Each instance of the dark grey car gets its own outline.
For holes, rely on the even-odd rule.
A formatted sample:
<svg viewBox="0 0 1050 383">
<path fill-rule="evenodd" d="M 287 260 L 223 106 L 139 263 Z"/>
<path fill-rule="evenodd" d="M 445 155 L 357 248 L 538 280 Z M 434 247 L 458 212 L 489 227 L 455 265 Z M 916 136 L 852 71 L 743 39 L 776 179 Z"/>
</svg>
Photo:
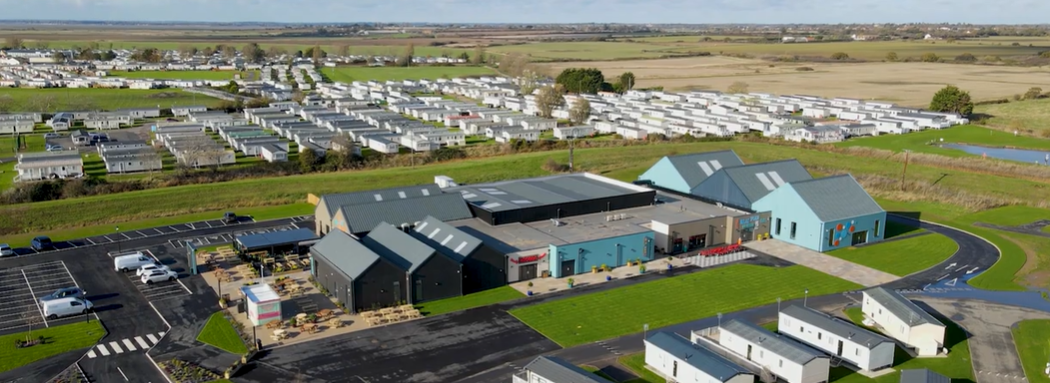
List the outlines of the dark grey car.
<svg viewBox="0 0 1050 383">
<path fill-rule="evenodd" d="M 67 288 L 60 289 L 50 294 L 40 298 L 40 301 L 43 302 L 61 298 L 71 297 L 84 299 L 86 295 L 85 291 L 84 291 L 78 287 L 69 287 Z"/>
</svg>

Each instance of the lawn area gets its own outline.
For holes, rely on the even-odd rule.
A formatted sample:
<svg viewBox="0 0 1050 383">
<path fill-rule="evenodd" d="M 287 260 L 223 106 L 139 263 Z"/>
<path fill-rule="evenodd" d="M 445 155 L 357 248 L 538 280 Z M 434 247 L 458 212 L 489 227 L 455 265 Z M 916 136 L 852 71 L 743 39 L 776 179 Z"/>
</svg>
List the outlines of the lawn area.
<svg viewBox="0 0 1050 383">
<path fill-rule="evenodd" d="M 887 221 L 884 231 L 884 235 L 886 239 L 889 239 L 904 235 L 910 235 L 925 232 L 926 230 L 918 227 L 891 221 Z"/>
<path fill-rule="evenodd" d="M 9 162 L 0 163 L 0 191 L 6 190 L 11 187 L 14 183 L 14 177 L 18 175 L 14 168 L 17 163 L 16 161 L 7 161 Z"/>
<path fill-rule="evenodd" d="M 176 71 L 145 71 L 114 71 L 108 72 L 110 76 L 120 77 L 134 79 L 144 79 L 142 78 L 155 79 L 190 80 L 233 80 L 236 74 L 240 74 L 242 79 L 247 79 L 251 76 L 256 79 L 260 79 L 260 71 L 214 71 L 196 70 Z"/>
<path fill-rule="evenodd" d="M 1003 129 L 1011 132 L 1015 130 L 1032 130 L 1042 137 L 1047 137 L 1045 132 L 1050 131 L 1050 99 L 1037 99 L 1039 100 L 1016 101 L 1003 104 L 983 105 L 976 106 L 974 110 L 975 114 L 988 116 L 987 125 L 999 129 Z"/>
<path fill-rule="evenodd" d="M 247 348 L 234 327 L 224 315 L 222 311 L 213 313 L 196 339 L 199 341 L 234 354 L 242 355 L 248 352 Z"/>
<path fill-rule="evenodd" d="M 869 267 L 901 277 L 927 269 L 951 257 L 958 249 L 958 245 L 948 237 L 934 233 L 860 247 L 850 247 L 827 252 L 826 254 L 848 261 Z"/>
<path fill-rule="evenodd" d="M 452 78 L 468 76 L 489 75 L 497 74 L 492 68 L 481 66 L 425 66 L 404 68 L 400 67 L 378 67 L 347 66 L 334 68 L 322 67 L 321 72 L 329 79 L 336 82 L 368 81 L 372 80 L 379 81 L 415 79 L 428 79 L 435 80 L 441 78 Z"/>
<path fill-rule="evenodd" d="M 212 106 L 218 104 L 220 100 L 202 95 L 190 93 L 175 89 L 142 90 L 128 89 L 63 88 L 42 89 L 22 88 L 4 89 L 4 94 L 12 97 L 14 101 L 12 110 L 16 111 L 31 110 L 36 110 L 33 100 L 38 97 L 53 97 L 49 112 L 66 109 L 97 109 L 112 110 L 123 108 L 146 107 L 158 107 L 166 108 L 176 105 L 207 105 Z"/>
<path fill-rule="evenodd" d="M 524 297 L 524 295 L 510 286 L 501 287 L 458 297 L 444 299 L 420 304 L 415 306 L 424 316 L 432 316 L 450 312 L 465 310 L 471 308 L 489 305 Z"/>
<path fill-rule="evenodd" d="M 623 365 L 630 371 L 640 377 L 623 383 L 666 383 L 666 379 L 664 379 L 655 373 L 646 368 L 645 365 L 644 353 L 640 353 L 623 356 L 618 359 L 619 364 Z"/>
<path fill-rule="evenodd" d="M 730 312 L 774 302 L 779 297 L 787 300 L 802 297 L 805 289 L 815 296 L 860 288 L 859 285 L 800 266 L 777 268 L 740 264 L 642 283 L 606 291 L 581 295 L 513 310 L 509 313 L 562 346 L 567 347 L 639 332 L 646 323 L 652 331 L 670 325 L 715 315 L 719 312 Z"/>
<path fill-rule="evenodd" d="M 1012 329 L 1014 342 L 1027 378 L 1032 383 L 1050 383 L 1050 379 L 1044 372 L 1047 360 L 1050 360 L 1050 320 L 1027 320 L 1018 323 Z"/>
<path fill-rule="evenodd" d="M 943 137 L 944 143 L 966 144 L 991 147 L 1005 147 L 1022 148 L 1038 150 L 1050 150 L 1050 140 L 1021 136 L 1014 136 L 1012 133 L 973 125 L 962 125 L 941 130 L 933 129 L 899 135 L 884 135 L 852 139 L 835 144 L 842 147 L 848 147 L 859 146 L 898 151 L 906 149 L 914 151 L 955 157 L 968 156 L 974 156 L 961 150 L 942 148 L 929 144 L 933 142 L 940 144 Z"/>
<path fill-rule="evenodd" d="M 947 327 L 945 337 L 945 343 L 949 349 L 948 357 L 939 358 L 912 358 L 905 352 L 898 347 L 895 353 L 893 368 L 897 371 L 872 379 L 852 371 L 844 367 L 832 367 L 830 381 L 844 383 L 897 383 L 900 379 L 900 370 L 926 368 L 944 375 L 955 381 L 970 382 L 974 381 L 971 358 L 965 331 L 946 318 L 938 317 Z M 863 316 L 858 306 L 844 310 L 848 317 L 856 324 L 862 326 L 861 320 Z"/>
<path fill-rule="evenodd" d="M 46 328 L 32 330 L 31 338 L 44 337 L 46 343 L 36 345 L 23 349 L 15 348 L 15 339 L 25 339 L 26 332 L 4 335 L 0 336 L 0 361 L 0 372 L 11 370 L 25 365 L 63 353 L 92 346 L 107 333 L 98 320 L 87 322 L 78 321 L 74 323 Z"/>
<path fill-rule="evenodd" d="M 1050 210 L 1018 206 L 1009 206 L 985 211 L 963 216 L 951 221 L 954 225 L 984 238 L 995 244 L 1002 251 L 1002 257 L 992 268 L 968 281 L 970 285 L 981 288 L 994 290 L 1025 291 L 1029 286 L 1047 288 L 1048 284 L 1046 272 L 1050 270 L 1050 263 L 1047 259 L 1047 242 L 1045 238 L 1001 231 L 972 225 L 978 222 L 1007 226 L 1014 226 L 1030 223 L 1037 220 L 1050 218 Z M 1032 263 L 1028 262 L 1031 257 Z"/>
<path fill-rule="evenodd" d="M 966 218 L 973 221 L 1002 226 L 1018 226 L 1028 224 L 1042 220 L 1050 220 L 1050 210 L 1021 206 L 1010 206 L 988 210 L 968 215 Z"/>
<path fill-rule="evenodd" d="M 20 143 L 26 146 L 24 149 L 17 144 L 14 136 L 0 136 L 0 157 L 12 157 L 19 153 L 44 151 L 46 148 L 46 140 L 42 134 L 24 134 L 18 136 Z"/>
</svg>

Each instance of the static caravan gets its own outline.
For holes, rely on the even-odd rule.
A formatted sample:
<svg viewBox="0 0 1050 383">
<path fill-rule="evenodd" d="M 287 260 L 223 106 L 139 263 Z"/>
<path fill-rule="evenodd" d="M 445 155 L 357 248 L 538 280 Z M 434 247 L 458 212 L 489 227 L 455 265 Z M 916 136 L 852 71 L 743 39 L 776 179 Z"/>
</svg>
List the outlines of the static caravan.
<svg viewBox="0 0 1050 383">
<path fill-rule="evenodd" d="M 756 377 L 745 369 L 702 345 L 693 343 L 681 336 L 672 332 L 660 331 L 649 336 L 644 340 L 645 348 L 645 364 L 669 381 L 686 382 L 725 383 L 754 383 Z"/>
<path fill-rule="evenodd" d="M 772 374 L 790 383 L 824 383 L 829 381 L 830 360 L 820 352 L 795 341 L 776 334 L 754 324 L 734 319 L 721 325 L 719 329 L 719 344 L 727 349 L 762 368 L 768 369 Z"/>
<path fill-rule="evenodd" d="M 877 287 L 863 292 L 862 311 L 867 319 L 872 321 L 888 335 L 911 347 L 915 348 L 919 356 L 934 356 L 940 354 L 943 348 L 946 327 L 943 323 L 908 299 L 896 292 L 882 287 Z"/>
<path fill-rule="evenodd" d="M 34 128 L 34 122 L 31 120 L 4 120 L 0 122 L 0 134 L 21 134 L 32 133 Z M 64 126 L 68 130 L 68 124 Z M 59 128 L 54 130 L 60 130 Z"/>
<path fill-rule="evenodd" d="M 172 114 L 177 117 L 184 117 L 188 116 L 192 113 L 199 113 L 208 111 L 206 106 L 195 105 L 197 106 L 175 106 L 171 108 Z"/>
<path fill-rule="evenodd" d="M 780 333 L 804 343 L 866 370 L 876 370 L 892 366 L 896 344 L 892 340 L 821 312 L 802 306 L 793 305 L 784 309 L 779 313 L 778 328 Z"/>
</svg>

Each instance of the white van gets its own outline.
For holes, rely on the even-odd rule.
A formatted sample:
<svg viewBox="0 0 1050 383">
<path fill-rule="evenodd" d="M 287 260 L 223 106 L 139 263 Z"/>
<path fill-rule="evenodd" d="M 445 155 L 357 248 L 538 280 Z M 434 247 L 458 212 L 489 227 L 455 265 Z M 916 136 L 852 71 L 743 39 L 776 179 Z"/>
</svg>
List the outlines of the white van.
<svg viewBox="0 0 1050 383">
<path fill-rule="evenodd" d="M 85 314 L 93 309 L 93 304 L 89 301 L 84 299 L 72 297 L 66 297 L 42 302 L 44 316 L 49 319 L 55 319 L 61 317 L 74 315 Z"/>
<path fill-rule="evenodd" d="M 126 272 L 139 269 L 142 266 L 150 264 L 154 264 L 156 260 L 140 252 L 137 252 L 132 254 L 119 256 L 114 258 L 115 271 Z"/>
</svg>

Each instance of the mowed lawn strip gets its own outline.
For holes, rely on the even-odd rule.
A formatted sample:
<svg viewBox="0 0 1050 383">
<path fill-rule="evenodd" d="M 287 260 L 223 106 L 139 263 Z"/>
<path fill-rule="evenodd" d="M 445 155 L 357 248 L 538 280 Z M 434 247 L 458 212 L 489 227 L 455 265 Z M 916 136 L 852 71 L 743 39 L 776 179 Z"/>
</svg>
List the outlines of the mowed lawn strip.
<svg viewBox="0 0 1050 383">
<path fill-rule="evenodd" d="M 904 238 L 883 243 L 876 243 L 861 247 L 852 247 L 831 251 L 825 254 L 858 264 L 866 266 L 898 276 L 905 276 L 934 266 L 950 257 L 958 250 L 958 245 L 951 239 L 938 233 L 932 233 L 914 237 Z"/>
<path fill-rule="evenodd" d="M 611 290 L 582 295 L 512 310 L 511 314 L 560 345 L 567 347 L 639 332 L 648 323 L 650 330 L 715 315 L 719 312 L 731 312 L 775 302 L 778 297 L 787 300 L 802 297 L 807 288 L 811 297 L 856 289 L 859 285 L 800 266 L 777 268 L 740 264 L 632 285 Z"/>
<path fill-rule="evenodd" d="M 257 80 L 260 79 L 260 71 L 221 71 L 199 70 L 171 71 L 145 71 L 115 71 L 109 72 L 110 76 L 122 77 L 132 79 L 161 79 L 184 80 L 233 80 L 236 74 L 240 74 L 242 79 L 247 79 L 251 77 Z"/>
<path fill-rule="evenodd" d="M 31 334 L 31 340 L 43 336 L 45 343 L 21 349 L 15 348 L 15 341 L 19 339 L 25 340 L 26 332 L 10 334 L 0 336 L 0 372 L 11 370 L 37 361 L 70 351 L 90 347 L 97 343 L 106 333 L 99 321 L 81 322 L 33 330 Z"/>
<path fill-rule="evenodd" d="M 466 295 L 459 297 L 450 298 L 414 305 L 424 316 L 431 316 L 483 306 L 507 301 L 524 297 L 522 293 L 509 286 L 501 287 Z"/>
<path fill-rule="evenodd" d="M 399 67 L 373 67 L 347 66 L 349 67 L 322 68 L 321 72 L 330 80 L 340 82 L 367 81 L 373 80 L 378 81 L 396 81 L 409 79 L 414 80 L 425 79 L 436 80 L 442 78 L 452 78 L 468 76 L 489 75 L 497 74 L 492 68 L 481 66 L 424 66 L 403 68 Z"/>
<path fill-rule="evenodd" d="M 646 367 L 644 352 L 640 353 L 623 356 L 618 359 L 618 363 L 622 365 L 637 376 L 640 378 L 633 379 L 622 383 L 666 383 L 667 380 L 662 378 L 658 375 Z"/>
<path fill-rule="evenodd" d="M 208 321 L 198 336 L 197 340 L 234 354 L 244 354 L 248 351 L 246 346 L 234 327 L 221 311 L 212 314 Z"/>
<path fill-rule="evenodd" d="M 974 125 L 962 125 L 952 127 L 948 129 L 933 129 L 902 135 L 883 135 L 857 138 L 835 144 L 836 146 L 847 147 L 860 146 L 897 151 L 908 150 L 956 157 L 965 156 L 974 156 L 961 150 L 940 147 L 930 143 L 945 144 L 963 144 L 992 147 L 1001 147 L 1024 148 L 1036 150 L 1050 150 L 1050 140 L 1023 136 L 1016 136 L 1009 132 L 1000 131 Z"/>
<path fill-rule="evenodd" d="M 200 94 L 195 94 L 176 89 L 157 89 L 149 90 L 127 89 L 79 88 L 58 88 L 44 89 L 22 88 L 3 89 L 3 94 L 10 96 L 13 101 L 12 110 L 34 110 L 37 99 L 50 98 L 52 110 L 70 110 L 94 109 L 113 110 L 122 108 L 153 107 L 169 108 L 173 106 L 201 105 L 214 106 L 218 104 L 220 100 Z"/>
<path fill-rule="evenodd" d="M 1020 322 L 1012 328 L 1014 342 L 1027 378 L 1030 383 L 1050 383 L 1050 379 L 1044 372 L 1047 360 L 1050 360 L 1050 324 L 1050 320 L 1028 320 Z"/>
<path fill-rule="evenodd" d="M 928 358 L 913 358 L 899 347 L 895 349 L 894 363 L 893 367 L 896 371 L 872 379 L 860 374 L 845 367 L 836 367 L 831 370 L 830 381 L 838 383 L 897 383 L 901 380 L 899 370 L 926 368 L 946 376 L 956 381 L 974 381 L 971 356 L 965 331 L 953 322 L 938 316 L 939 320 L 946 325 L 945 344 L 949 349 L 948 357 Z M 845 310 L 845 314 L 858 326 L 867 327 L 862 325 L 863 315 L 860 308 L 854 307 Z"/>
</svg>

